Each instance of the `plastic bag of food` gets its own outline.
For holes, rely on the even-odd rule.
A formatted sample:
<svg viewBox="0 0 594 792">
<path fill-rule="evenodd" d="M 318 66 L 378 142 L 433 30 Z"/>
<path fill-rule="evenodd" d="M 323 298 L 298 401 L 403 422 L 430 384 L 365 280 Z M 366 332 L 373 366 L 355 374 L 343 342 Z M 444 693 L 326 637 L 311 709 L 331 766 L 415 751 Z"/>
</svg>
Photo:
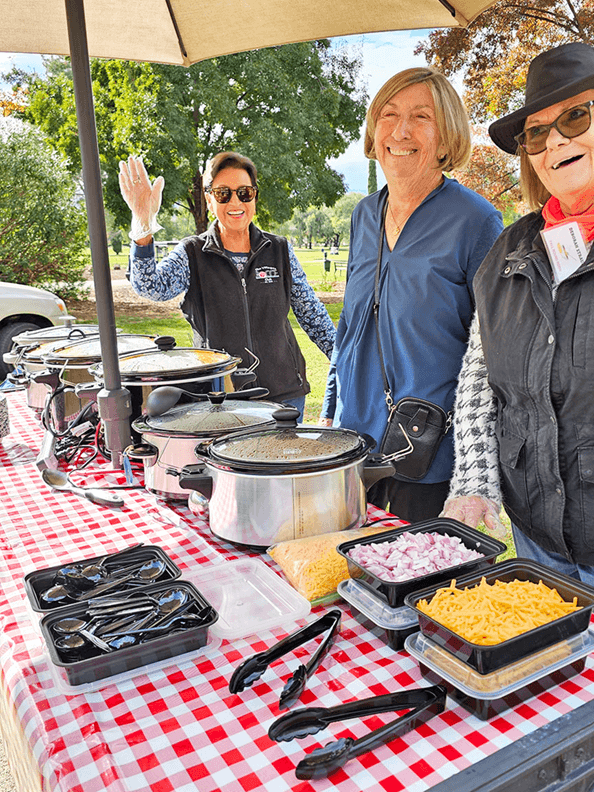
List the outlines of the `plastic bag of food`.
<svg viewBox="0 0 594 792">
<path fill-rule="evenodd" d="M 389 526 L 383 521 L 356 529 L 333 532 L 281 542 L 271 546 L 267 551 L 271 558 L 279 565 L 290 584 L 303 596 L 311 602 L 335 593 L 340 582 L 350 577 L 347 562 L 336 550 L 337 546 L 348 541 L 391 530 L 408 524 L 395 518 L 389 518 Z"/>
</svg>

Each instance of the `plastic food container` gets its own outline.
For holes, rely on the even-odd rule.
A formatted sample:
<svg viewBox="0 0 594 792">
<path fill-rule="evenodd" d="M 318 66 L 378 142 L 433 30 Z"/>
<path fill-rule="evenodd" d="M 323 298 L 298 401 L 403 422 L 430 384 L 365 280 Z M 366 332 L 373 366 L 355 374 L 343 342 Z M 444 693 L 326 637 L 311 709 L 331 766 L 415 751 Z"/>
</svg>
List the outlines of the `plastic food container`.
<svg viewBox="0 0 594 792">
<path fill-rule="evenodd" d="M 68 654 L 55 645 L 59 636 L 54 629 L 54 625 L 61 620 L 70 617 L 87 620 L 87 605 L 77 604 L 63 607 L 57 612 L 46 614 L 40 622 L 41 631 L 48 648 L 51 661 L 57 666 L 63 668 L 69 685 L 75 686 L 90 683 L 115 675 L 119 675 L 136 668 L 154 663 L 201 648 L 207 643 L 208 631 L 218 618 L 216 611 L 191 582 L 177 580 L 174 587 L 183 590 L 193 603 L 186 613 L 198 614 L 210 606 L 203 619 L 191 627 L 183 628 L 173 626 L 168 633 L 152 638 L 147 638 L 140 643 L 106 652 L 89 643 L 85 649 L 83 658 L 70 660 Z M 138 594 L 156 596 L 172 587 L 171 580 L 160 584 L 154 584 L 139 589 Z M 129 595 L 132 601 L 135 592 Z"/>
<path fill-rule="evenodd" d="M 432 684 L 444 684 L 449 695 L 470 712 L 485 721 L 502 713 L 531 697 L 539 694 L 583 671 L 586 657 L 594 648 L 594 634 L 590 629 L 565 641 L 560 642 L 503 668 L 486 675 L 482 675 L 419 632 L 405 640 L 405 650 L 418 661 L 422 675 Z"/>
<path fill-rule="evenodd" d="M 349 603 L 352 615 L 359 623 L 368 628 L 379 627 L 385 634 L 386 641 L 390 647 L 396 650 L 400 650 L 404 647 L 405 639 L 410 635 L 419 631 L 418 619 L 415 612 L 406 606 L 392 608 L 386 604 L 382 597 L 351 579 L 340 582 L 337 589 L 338 594 Z"/>
<path fill-rule="evenodd" d="M 54 585 L 57 573 L 66 566 L 84 563 L 89 566 L 101 562 L 108 568 L 116 563 L 133 567 L 139 564 L 153 560 L 163 561 L 165 568 L 155 583 L 175 580 L 181 576 L 181 570 L 160 547 L 153 545 L 141 545 L 136 548 L 132 548 L 120 559 L 121 552 L 88 558 L 69 561 L 62 564 L 28 573 L 24 579 L 25 588 L 30 605 L 35 612 L 44 614 L 57 611 L 74 604 L 75 600 L 71 599 L 51 604 L 44 602 L 41 597 L 44 592 Z M 105 593 L 112 597 L 125 586 L 121 588 L 115 588 Z M 88 591 L 92 592 L 94 587 L 89 587 Z"/>
<path fill-rule="evenodd" d="M 417 613 L 421 632 L 450 653 L 483 675 L 500 669 L 561 641 L 571 638 L 588 629 L 594 598 L 594 588 L 528 559 L 516 558 L 494 565 L 483 572 L 458 578 L 456 585 L 459 589 L 478 585 L 483 577 L 491 584 L 497 580 L 508 582 L 515 580 L 530 581 L 537 584 L 540 580 L 550 588 L 555 588 L 564 601 L 572 601 L 575 596 L 581 609 L 497 644 L 491 645 L 477 645 L 466 640 L 418 609 L 416 604 L 422 599 L 430 600 L 441 585 L 436 585 L 407 595 L 404 602 Z"/>
<path fill-rule="evenodd" d="M 278 627 L 284 628 L 307 616 L 311 609 L 311 603 L 300 594 L 260 559 L 245 558 L 204 567 L 186 576 L 204 595 L 217 611 L 219 618 L 212 632 L 222 639 L 232 640 L 263 632 Z"/>
<path fill-rule="evenodd" d="M 494 563 L 497 557 L 507 549 L 505 544 L 494 539 L 453 519 L 437 518 L 430 520 L 414 523 L 394 530 L 343 543 L 337 547 L 337 552 L 346 558 L 350 575 L 385 599 L 386 603 L 392 608 L 402 606 L 406 595 L 421 588 L 449 581 L 453 578 L 488 567 Z M 348 555 L 350 550 L 356 546 L 395 541 L 403 532 L 418 533 L 437 533 L 459 538 L 467 548 L 481 553 L 483 557 L 430 574 L 398 582 L 394 582 L 383 580 L 354 561 Z"/>
</svg>

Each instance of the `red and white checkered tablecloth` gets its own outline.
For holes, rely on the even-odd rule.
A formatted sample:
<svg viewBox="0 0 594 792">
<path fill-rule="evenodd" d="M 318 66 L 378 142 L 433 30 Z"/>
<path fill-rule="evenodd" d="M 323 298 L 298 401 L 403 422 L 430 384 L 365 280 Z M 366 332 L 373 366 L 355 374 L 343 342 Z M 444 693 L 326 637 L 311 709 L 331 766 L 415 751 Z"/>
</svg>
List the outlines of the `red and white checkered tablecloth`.
<svg viewBox="0 0 594 792">
<path fill-rule="evenodd" d="M 300 658 L 312 655 L 309 645 L 273 664 L 258 682 L 239 695 L 230 695 L 227 684 L 234 668 L 253 652 L 264 650 L 297 625 L 291 625 L 244 639 L 220 643 L 149 673 L 141 673 L 91 692 L 70 694 L 56 678 L 25 595 L 23 576 L 32 570 L 117 550 L 139 541 L 161 546 L 182 570 L 182 578 L 201 564 L 219 563 L 242 556 L 241 550 L 213 539 L 207 526 L 183 507 L 168 508 L 144 490 L 125 491 L 125 508 L 111 510 L 69 494 L 50 491 L 43 483 L 35 462 L 43 434 L 20 392 L 8 395 L 11 431 L 0 447 L 0 661 L 4 682 L 47 789 L 56 792 L 200 792 L 264 790 L 268 792 L 355 791 L 421 792 L 594 698 L 594 671 L 589 657 L 584 672 L 536 697 L 526 699 L 502 716 L 485 723 L 448 699 L 446 712 L 406 735 L 352 761 L 330 778 L 309 782 L 296 780 L 294 768 L 305 753 L 340 736 L 359 737 L 396 717 L 392 714 L 332 724 L 326 730 L 302 740 L 276 744 L 267 737 L 269 726 L 280 715 L 277 698 Z M 342 629 L 331 652 L 308 683 L 299 706 L 332 706 L 356 699 L 424 685 L 417 662 L 403 651 L 397 652 L 353 618 L 344 603 L 338 603 L 343 611 Z M 260 556 L 278 573 L 278 567 L 266 556 Z M 384 514 L 370 506 L 370 518 Z M 324 612 L 320 607 L 307 620 Z"/>
</svg>

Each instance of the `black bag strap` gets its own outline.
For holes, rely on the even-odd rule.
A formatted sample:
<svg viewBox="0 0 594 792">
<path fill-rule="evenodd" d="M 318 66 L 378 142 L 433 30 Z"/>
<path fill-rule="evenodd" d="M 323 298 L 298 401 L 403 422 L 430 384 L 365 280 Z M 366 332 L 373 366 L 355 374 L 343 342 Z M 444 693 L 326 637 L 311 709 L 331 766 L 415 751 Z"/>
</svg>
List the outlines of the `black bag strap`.
<svg viewBox="0 0 594 792">
<path fill-rule="evenodd" d="M 375 322 L 377 342 L 381 369 L 384 386 L 385 401 L 390 413 L 394 406 L 391 390 L 388 382 L 383 359 L 383 352 L 380 333 L 379 324 L 380 292 L 379 285 L 385 230 L 385 222 L 388 204 L 388 196 L 386 196 L 381 216 L 379 240 L 374 289 L 374 298 L 373 311 Z"/>
<path fill-rule="evenodd" d="M 381 215 L 380 229 L 377 260 L 374 285 L 374 296 L 373 311 L 375 322 L 377 343 L 380 363 L 384 387 L 385 401 L 388 408 L 389 416 L 388 421 L 392 413 L 396 406 L 393 401 L 391 389 L 388 381 L 384 363 L 379 324 L 380 294 L 379 284 L 384 240 L 385 224 L 389 198 L 386 196 Z M 451 411 L 447 413 L 445 433 L 448 432 L 452 424 L 453 412 Z"/>
</svg>

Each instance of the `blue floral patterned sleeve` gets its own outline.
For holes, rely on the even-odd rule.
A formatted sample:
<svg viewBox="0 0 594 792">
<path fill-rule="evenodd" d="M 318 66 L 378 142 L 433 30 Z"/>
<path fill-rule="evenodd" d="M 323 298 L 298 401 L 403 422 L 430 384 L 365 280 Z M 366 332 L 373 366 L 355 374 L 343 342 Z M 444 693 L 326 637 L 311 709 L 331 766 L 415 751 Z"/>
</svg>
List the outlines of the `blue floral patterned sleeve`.
<svg viewBox="0 0 594 792">
<path fill-rule="evenodd" d="M 310 338 L 329 359 L 331 355 L 335 342 L 336 331 L 333 323 L 324 305 L 316 295 L 308 281 L 290 243 L 288 246 L 292 277 L 291 306 L 298 322 Z"/>
<path fill-rule="evenodd" d="M 130 252 L 130 263 L 129 278 L 134 291 L 140 296 L 157 301 L 168 301 L 187 291 L 190 277 L 188 256 L 182 241 L 158 264 L 155 258 L 154 244 L 139 246 L 132 242 Z"/>
</svg>

